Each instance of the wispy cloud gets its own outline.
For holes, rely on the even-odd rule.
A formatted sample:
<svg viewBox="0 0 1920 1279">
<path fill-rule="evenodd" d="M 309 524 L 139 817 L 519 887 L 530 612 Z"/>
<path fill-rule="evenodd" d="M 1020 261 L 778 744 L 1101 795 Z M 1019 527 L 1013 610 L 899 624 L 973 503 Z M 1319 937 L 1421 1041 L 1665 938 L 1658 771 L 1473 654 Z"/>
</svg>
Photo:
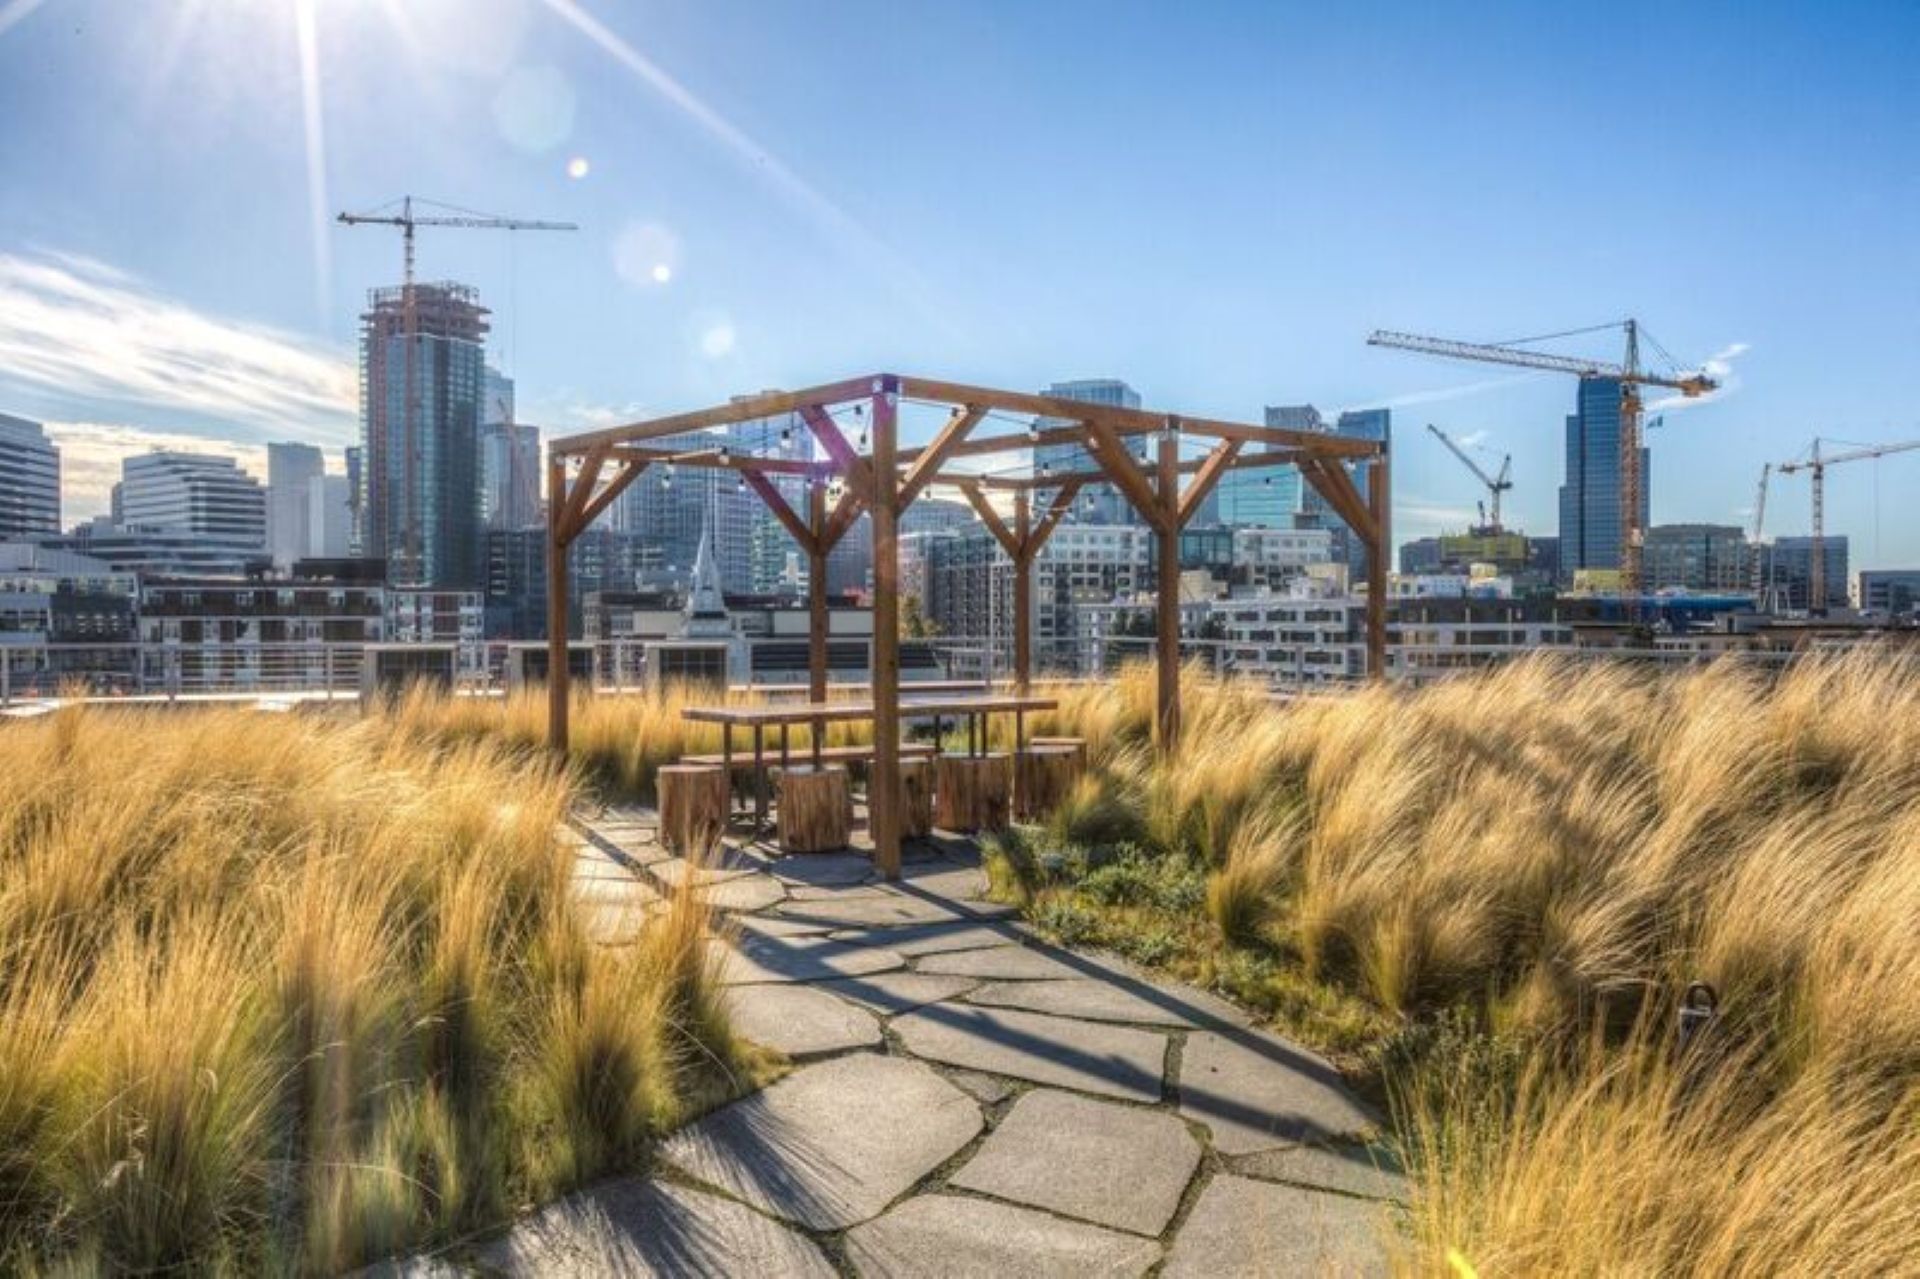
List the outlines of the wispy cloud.
<svg viewBox="0 0 1920 1279">
<path fill-rule="evenodd" d="M 183 452 L 207 453 L 231 457 L 263 483 L 266 475 L 265 445 L 232 443 L 185 432 L 157 430 L 112 423 L 70 421 L 45 423 L 46 432 L 60 448 L 64 522 L 71 524 L 108 511 L 111 486 L 121 478 L 121 464 L 125 458 L 159 449 Z"/>
<path fill-rule="evenodd" d="M 157 417 L 205 422 L 208 435 L 246 442 L 286 437 L 339 445 L 352 440 L 357 413 L 356 369 L 345 353 L 265 325 L 208 314 L 162 294 L 135 277 L 94 259 L 59 253 L 0 254 L 0 385 L 72 406 L 91 417 L 152 420 Z"/>
<path fill-rule="evenodd" d="M 7 3 L 0 3 L 0 35 L 24 19 L 42 4 L 44 0 L 11 0 Z"/>
</svg>

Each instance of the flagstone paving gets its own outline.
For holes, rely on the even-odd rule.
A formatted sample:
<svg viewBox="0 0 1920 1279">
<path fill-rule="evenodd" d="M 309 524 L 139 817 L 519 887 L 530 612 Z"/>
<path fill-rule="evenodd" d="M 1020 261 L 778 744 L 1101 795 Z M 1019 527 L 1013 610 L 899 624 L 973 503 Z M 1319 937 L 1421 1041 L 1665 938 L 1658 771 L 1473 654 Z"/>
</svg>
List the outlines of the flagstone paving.
<svg viewBox="0 0 1920 1279">
<path fill-rule="evenodd" d="M 631 944 L 674 885 L 690 880 L 723 914 L 715 949 L 736 1031 L 795 1060 L 786 1077 L 685 1127 L 660 1145 L 655 1174 L 614 1180 L 541 1210 L 480 1251 L 434 1259 L 440 1264 L 514 1274 L 665 1274 L 1021 1276 L 1383 1274 L 1405 1182 L 1369 1143 L 1378 1123 L 1322 1058 L 1257 1028 L 1229 1002 L 1141 974 L 1113 958 L 1050 948 L 985 896 L 986 884 L 973 844 L 949 837 L 914 845 L 901 882 L 882 882 L 862 852 L 783 858 L 765 844 L 729 848 L 717 866 L 694 866 L 658 848 L 649 811 L 625 809 L 581 818 L 576 843 L 576 894 L 605 945 Z"/>
</svg>

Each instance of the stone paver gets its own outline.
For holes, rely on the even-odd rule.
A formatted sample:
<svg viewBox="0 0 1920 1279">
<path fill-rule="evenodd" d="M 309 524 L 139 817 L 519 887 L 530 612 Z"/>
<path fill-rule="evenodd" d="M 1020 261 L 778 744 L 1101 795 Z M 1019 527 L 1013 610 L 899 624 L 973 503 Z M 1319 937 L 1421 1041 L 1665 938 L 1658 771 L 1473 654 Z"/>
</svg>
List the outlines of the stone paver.
<svg viewBox="0 0 1920 1279">
<path fill-rule="evenodd" d="M 1243 1030 L 1222 1034 L 1204 1030 L 1188 1035 L 1182 1055 L 1179 1084 L 1180 1114 L 1208 1126 L 1214 1147 L 1227 1155 L 1239 1155 L 1360 1134 L 1373 1128 L 1376 1120 L 1351 1094 L 1331 1065 L 1302 1047 L 1265 1032 Z"/>
<path fill-rule="evenodd" d="M 1159 1258 L 1159 1246 L 1153 1242 L 1011 1206 L 955 1196 L 933 1195 L 912 1198 L 878 1219 L 849 1232 L 845 1249 L 859 1274 L 867 1279 L 1080 1279 L 1110 1279 L 1141 1274 Z"/>
<path fill-rule="evenodd" d="M 883 1040 L 879 1024 L 872 1014 L 815 987 L 793 984 L 728 986 L 727 1007 L 734 1031 L 746 1038 L 795 1057 L 799 1057 L 877 1045 Z"/>
<path fill-rule="evenodd" d="M 830 934 L 835 940 L 864 945 L 881 945 L 910 957 L 952 951 L 981 949 L 1020 943 L 1020 934 L 1009 926 L 968 922 L 946 922 L 898 927 L 857 930 L 836 930 Z"/>
<path fill-rule="evenodd" d="M 1387 1274 L 1386 1257 L 1380 1241 L 1388 1222 L 1382 1205 L 1346 1197 L 1223 1175 L 1209 1183 L 1176 1237 L 1162 1275 L 1172 1279 L 1264 1279 L 1275 1275 L 1366 1276 Z"/>
<path fill-rule="evenodd" d="M 775 1215 L 820 1231 L 844 1228 L 878 1215 L 888 1204 L 968 1143 L 984 1124 L 977 1103 L 922 1063 L 858 1052 L 804 1068 L 762 1092 L 736 1102 L 679 1131 L 662 1146 L 661 1158 L 683 1172 Z"/>
<path fill-rule="evenodd" d="M 891 970 L 868 976 L 822 982 L 820 988 L 842 998 L 854 1001 L 885 1015 L 892 1015 L 953 999 L 974 988 L 978 983 L 972 978 L 933 975 Z"/>
<path fill-rule="evenodd" d="M 813 982 L 882 972 L 905 967 L 905 958 L 884 948 L 849 946 L 817 936 L 780 937 L 746 936 L 735 947 L 716 941 L 709 943 L 720 952 L 721 982 L 728 985 L 776 982 Z"/>
<path fill-rule="evenodd" d="M 630 1177 L 561 1200 L 519 1224 L 503 1238 L 482 1251 L 480 1260 L 489 1270 L 513 1276 L 595 1279 L 601 1276 L 772 1275 L 827 1279 L 836 1273 L 817 1246 L 802 1235 L 734 1202 L 683 1186 Z"/>
<path fill-rule="evenodd" d="M 1072 979 L 999 982 L 983 986 L 968 996 L 970 1002 L 1098 1021 L 1176 1027 L 1205 1026 L 1223 1020 L 1213 1009 L 1217 1001 L 1197 1001 L 1191 997 L 1150 987 L 1145 982 L 1120 984 L 1111 979 L 1076 978 Z"/>
<path fill-rule="evenodd" d="M 1395 1168 L 1390 1156 L 1358 1144 L 1337 1147 L 1304 1146 L 1264 1152 L 1232 1160 L 1232 1171 L 1243 1175 L 1288 1182 L 1370 1198 L 1405 1203 L 1409 1188 L 1405 1175 Z"/>
<path fill-rule="evenodd" d="M 996 981 L 1054 980 L 1076 978 L 1084 975 L 1084 971 L 1062 960 L 1027 947 L 1002 947 L 932 955 L 917 964 L 918 971 L 970 976 Z"/>
<path fill-rule="evenodd" d="M 720 913 L 713 946 L 736 1033 L 807 1063 L 765 1091 L 707 1115 L 661 1144 L 660 1164 L 697 1185 L 637 1178 L 603 1185 L 539 1212 L 471 1259 L 505 1274 L 827 1274 L 850 1267 L 859 1275 L 1051 1276 L 1140 1274 L 1164 1263 L 1166 1275 L 1377 1274 L 1406 1182 L 1359 1143 L 1378 1123 L 1320 1057 L 1261 1030 L 1227 1000 L 1141 974 L 1115 957 L 1030 946 L 1012 907 L 978 900 L 986 885 L 977 854 L 965 840 L 925 841 L 908 849 L 903 883 L 879 880 L 866 850 L 792 858 L 755 844 L 700 866 L 659 849 L 649 811 L 610 813 L 574 843 L 573 898 L 597 937 L 635 941 L 663 905 L 662 886 L 688 882 Z M 845 1235 L 824 1250 L 792 1226 Z M 1171 1035 L 1182 1041 L 1177 1079 L 1168 1078 Z M 962 1160 L 992 1112 L 999 1125 Z"/>
<path fill-rule="evenodd" d="M 716 910 L 730 912 L 748 913 L 763 910 L 784 900 L 786 890 L 776 881 L 768 877 L 755 874 L 748 878 L 738 878 L 707 884 L 695 890 L 703 903 Z"/>
<path fill-rule="evenodd" d="M 967 916 L 948 904 L 919 898 L 896 892 L 875 893 L 866 892 L 824 899 L 791 901 L 781 906 L 778 913 L 783 918 L 829 922 L 844 928 L 872 928 L 934 923 L 957 923 L 967 921 Z"/>
<path fill-rule="evenodd" d="M 1168 1112 L 1120 1105 L 1047 1090 L 1036 1090 L 1022 1095 L 972 1159 L 951 1178 L 952 1185 L 1137 1234 L 1157 1237 L 1172 1217 L 1201 1156 L 1201 1149 L 1182 1122 Z"/>
<path fill-rule="evenodd" d="M 1015 1011 L 943 1003 L 906 1014 L 892 1022 L 892 1030 L 913 1055 L 956 1066 L 1130 1100 L 1155 1102 L 1161 1099 L 1166 1043 L 1164 1035 L 1139 1029 L 1056 1018 Z"/>
</svg>

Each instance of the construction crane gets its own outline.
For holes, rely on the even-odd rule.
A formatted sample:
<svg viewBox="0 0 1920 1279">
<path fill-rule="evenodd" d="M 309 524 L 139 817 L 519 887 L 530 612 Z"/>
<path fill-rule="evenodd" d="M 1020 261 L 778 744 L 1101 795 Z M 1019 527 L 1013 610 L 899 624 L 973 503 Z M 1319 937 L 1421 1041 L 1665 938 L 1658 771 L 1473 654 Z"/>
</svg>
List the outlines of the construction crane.
<svg viewBox="0 0 1920 1279">
<path fill-rule="evenodd" d="M 1785 475 L 1807 470 L 1811 477 L 1812 537 L 1809 577 L 1809 614 L 1824 615 L 1826 611 L 1826 593 L 1824 551 L 1824 480 L 1827 467 L 1855 461 L 1879 458 L 1891 454 L 1920 449 L 1920 440 L 1859 447 L 1842 453 L 1823 455 L 1821 451 L 1822 439 L 1817 437 L 1812 441 L 1808 457 L 1779 464 L 1777 469 Z"/>
<path fill-rule="evenodd" d="M 1519 344 L 1472 343 L 1382 330 L 1369 335 L 1368 344 L 1454 358 L 1571 374 L 1583 380 L 1610 379 L 1620 382 L 1620 489 L 1622 540 L 1620 566 L 1622 593 L 1631 598 L 1639 595 L 1642 579 L 1641 563 L 1644 535 L 1641 520 L 1641 386 L 1653 386 L 1676 390 L 1689 399 L 1706 395 L 1720 386 L 1717 380 L 1703 372 L 1657 373 L 1641 368 L 1639 347 L 1643 332 L 1636 319 L 1522 340 L 1530 342 L 1575 336 L 1619 328 L 1625 333 L 1625 357 L 1618 363 L 1528 350 Z M 1647 339 L 1658 350 L 1658 343 Z"/>
<path fill-rule="evenodd" d="M 1496 536 L 1502 532 L 1500 507 L 1502 494 L 1512 489 L 1510 455 L 1504 455 L 1497 476 L 1490 476 L 1466 451 L 1441 429 L 1429 422 L 1427 429 L 1442 442 L 1455 457 L 1472 472 L 1488 490 L 1489 500 L 1481 506 L 1484 529 Z"/>
<path fill-rule="evenodd" d="M 1768 601 L 1763 599 L 1763 571 L 1764 549 L 1762 543 L 1764 520 L 1772 463 L 1763 464 L 1754 507 L 1753 528 L 1749 544 L 1749 576 L 1750 586 L 1757 608 L 1762 612 L 1771 612 Z"/>
<path fill-rule="evenodd" d="M 421 215 L 415 213 L 415 197 L 402 196 L 398 212 L 338 213 L 338 221 L 348 226 L 372 225 L 398 227 L 403 235 L 403 274 L 402 291 L 404 391 L 403 439 L 404 479 L 409 503 L 416 492 L 420 438 L 418 379 L 415 365 L 418 330 L 418 311 L 415 292 L 415 233 L 419 227 L 502 230 L 571 231 L 579 229 L 575 223 L 518 219 L 494 216 L 423 200 L 418 203 L 448 210 L 447 214 Z M 406 554 L 411 571 L 417 571 L 420 563 L 420 519 L 406 521 Z"/>
</svg>

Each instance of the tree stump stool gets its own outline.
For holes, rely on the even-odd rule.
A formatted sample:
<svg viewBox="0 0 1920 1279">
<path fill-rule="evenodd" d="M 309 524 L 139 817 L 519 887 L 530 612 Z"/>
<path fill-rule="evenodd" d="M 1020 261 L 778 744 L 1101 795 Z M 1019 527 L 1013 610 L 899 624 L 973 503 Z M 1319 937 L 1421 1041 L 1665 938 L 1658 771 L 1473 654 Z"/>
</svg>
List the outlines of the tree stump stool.
<svg viewBox="0 0 1920 1279">
<path fill-rule="evenodd" d="M 730 793 L 726 771 L 718 765 L 675 764 L 660 766 L 655 776 L 660 816 L 660 844 L 669 851 L 684 857 L 705 857 L 718 847 L 727 821 Z"/>
<path fill-rule="evenodd" d="M 902 759 L 899 764 L 901 783 L 900 829 L 903 838 L 924 838 L 930 834 L 933 826 L 934 791 L 934 768 L 930 759 Z"/>
<path fill-rule="evenodd" d="M 1066 799 L 1084 770 L 1081 754 L 1072 745 L 1033 744 L 1019 752 L 1016 759 L 1016 805 L 1020 821 L 1039 821 Z"/>
<path fill-rule="evenodd" d="M 1013 777 L 1012 758 L 1004 753 L 995 752 L 979 756 L 942 754 L 936 760 L 935 824 L 944 829 L 959 832 L 1003 829 L 1009 822 Z"/>
<path fill-rule="evenodd" d="M 853 813 L 852 792 L 848 769 L 842 764 L 790 766 L 780 771 L 777 820 L 779 845 L 784 853 L 808 853 L 840 850 L 849 846 Z"/>
</svg>

